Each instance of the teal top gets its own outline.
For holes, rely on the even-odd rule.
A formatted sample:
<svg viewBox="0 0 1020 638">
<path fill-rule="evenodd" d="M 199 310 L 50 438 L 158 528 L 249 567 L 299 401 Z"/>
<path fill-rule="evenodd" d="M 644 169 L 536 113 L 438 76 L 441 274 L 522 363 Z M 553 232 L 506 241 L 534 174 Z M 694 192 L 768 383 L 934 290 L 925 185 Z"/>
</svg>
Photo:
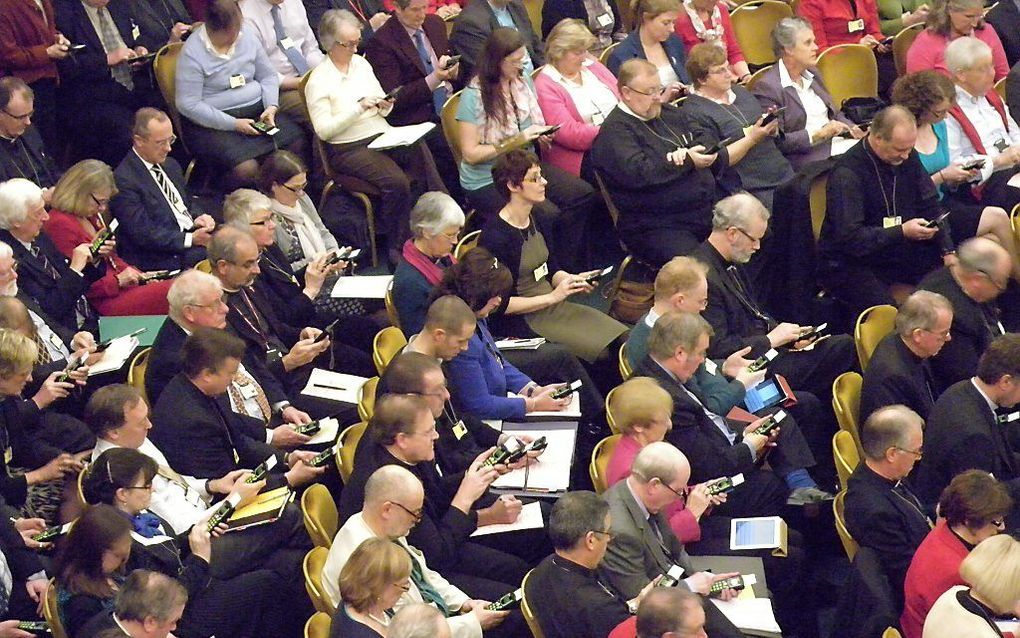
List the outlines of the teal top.
<svg viewBox="0 0 1020 638">
<path fill-rule="evenodd" d="M 950 162 L 946 122 L 943 120 L 933 125 L 933 131 L 937 139 L 937 145 L 935 150 L 930 154 L 926 154 L 918 152 L 920 159 L 927 173 L 931 175 L 948 166 Z M 937 188 L 940 201 L 944 197 L 944 185 L 938 185 Z"/>
<path fill-rule="evenodd" d="M 456 116 L 456 120 L 472 123 L 480 127 L 484 126 L 486 118 L 480 96 L 480 91 L 477 86 L 469 85 L 463 89 Z M 462 160 L 459 165 L 460 183 L 465 190 L 473 191 L 486 187 L 493 183 L 492 172 L 494 161 L 472 164 Z M 506 137 L 526 129 L 534 123 L 530 115 L 526 115 L 520 119 L 517 131 L 506 131 Z M 526 72 L 523 78 L 531 91 L 533 86 L 530 76 Z"/>
</svg>

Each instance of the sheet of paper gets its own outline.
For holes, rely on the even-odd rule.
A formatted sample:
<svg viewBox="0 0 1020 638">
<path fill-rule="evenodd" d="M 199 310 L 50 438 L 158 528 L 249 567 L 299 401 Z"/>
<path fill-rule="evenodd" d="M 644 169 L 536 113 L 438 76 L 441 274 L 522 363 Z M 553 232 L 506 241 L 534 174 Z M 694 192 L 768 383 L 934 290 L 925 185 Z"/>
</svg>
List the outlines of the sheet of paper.
<svg viewBox="0 0 1020 638">
<path fill-rule="evenodd" d="M 359 391 L 368 380 L 367 378 L 343 374 L 321 369 L 315 368 L 310 375 L 308 383 L 302 391 L 302 394 L 335 401 L 357 404 Z"/>
<path fill-rule="evenodd" d="M 711 600 L 737 628 L 743 631 L 774 632 L 778 634 L 782 631 L 776 620 L 770 599 L 764 598 L 744 599 L 740 598 L 728 601 L 712 598 Z"/>
<path fill-rule="evenodd" d="M 436 125 L 432 121 L 413 125 L 393 127 L 378 137 L 369 144 L 368 148 L 374 150 L 380 150 L 413 144 L 434 129 Z"/>
<path fill-rule="evenodd" d="M 834 137 L 831 141 L 831 156 L 835 157 L 844 153 L 857 144 L 860 141 L 852 138 Z"/>
<path fill-rule="evenodd" d="M 506 339 L 495 341 L 496 347 L 500 350 L 533 350 L 537 349 L 547 341 L 543 338 L 542 337 L 527 339 Z"/>
<path fill-rule="evenodd" d="M 362 276 L 345 276 L 339 277 L 331 293 L 333 298 L 373 298 L 384 299 L 389 286 L 393 279 L 393 275 L 380 275 Z"/>
<path fill-rule="evenodd" d="M 1011 633 L 1016 637 L 1020 631 L 1020 621 L 1014 620 L 995 620 L 996 624 L 1001 633 Z"/>
<path fill-rule="evenodd" d="M 138 346 L 138 339 L 134 337 L 123 336 L 113 340 L 108 348 L 104 351 L 103 356 L 100 361 L 89 367 L 89 377 L 96 375 L 117 370 L 123 367 Z"/>
<path fill-rule="evenodd" d="M 579 392 L 572 392 L 570 403 L 564 411 L 539 411 L 528 413 L 525 420 L 532 421 L 539 421 L 580 419 L 581 415 Z"/>
<path fill-rule="evenodd" d="M 339 423 L 336 418 L 328 417 L 319 420 L 320 430 L 310 438 L 306 445 L 328 444 L 334 442 L 339 432 Z"/>
<path fill-rule="evenodd" d="M 525 481 L 529 492 L 556 492 L 565 491 L 569 488 L 570 472 L 576 437 L 576 424 L 558 423 L 560 427 L 543 429 L 540 424 L 523 424 L 504 423 L 503 432 L 516 435 L 526 435 L 535 439 L 544 435 L 549 443 L 544 453 L 526 469 L 522 468 L 514 470 L 500 477 L 493 483 L 491 487 L 519 491 L 525 489 Z"/>
<path fill-rule="evenodd" d="M 536 501 L 524 505 L 518 518 L 514 523 L 508 524 L 495 524 L 477 528 L 471 535 L 473 537 L 514 531 L 518 530 L 537 529 L 543 528 L 544 524 L 541 510 L 540 503 Z"/>
</svg>

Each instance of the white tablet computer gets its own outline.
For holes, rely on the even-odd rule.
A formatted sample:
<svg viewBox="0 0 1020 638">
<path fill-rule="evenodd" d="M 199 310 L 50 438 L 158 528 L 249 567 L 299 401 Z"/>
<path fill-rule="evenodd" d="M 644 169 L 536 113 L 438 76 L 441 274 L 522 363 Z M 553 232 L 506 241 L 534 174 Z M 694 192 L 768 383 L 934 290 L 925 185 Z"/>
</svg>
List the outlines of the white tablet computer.
<svg viewBox="0 0 1020 638">
<path fill-rule="evenodd" d="M 785 522 L 779 517 L 757 517 L 753 518 L 737 518 L 731 520 L 730 548 L 734 550 L 772 549 L 785 545 L 786 539 Z"/>
</svg>

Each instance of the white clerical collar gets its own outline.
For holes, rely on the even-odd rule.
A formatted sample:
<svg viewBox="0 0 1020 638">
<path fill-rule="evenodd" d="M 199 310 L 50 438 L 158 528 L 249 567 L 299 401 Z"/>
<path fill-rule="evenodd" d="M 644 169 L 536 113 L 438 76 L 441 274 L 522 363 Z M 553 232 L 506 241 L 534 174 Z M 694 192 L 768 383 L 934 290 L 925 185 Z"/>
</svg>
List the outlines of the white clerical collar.
<svg viewBox="0 0 1020 638">
<path fill-rule="evenodd" d="M 639 115 L 630 109 L 626 103 L 621 100 L 618 105 L 621 110 L 626 113 L 642 121 L 646 122 L 651 120 L 655 118 L 649 118 Z"/>
</svg>

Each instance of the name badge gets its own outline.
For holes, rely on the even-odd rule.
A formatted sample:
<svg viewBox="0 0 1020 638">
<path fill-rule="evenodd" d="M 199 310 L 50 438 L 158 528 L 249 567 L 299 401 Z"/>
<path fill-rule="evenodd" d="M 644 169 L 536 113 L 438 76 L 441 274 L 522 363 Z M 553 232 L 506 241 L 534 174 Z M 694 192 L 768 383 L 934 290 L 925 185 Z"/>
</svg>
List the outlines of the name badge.
<svg viewBox="0 0 1020 638">
<path fill-rule="evenodd" d="M 294 48 L 294 43 L 292 39 L 288 36 L 280 40 L 279 43 L 281 48 L 286 49 Z"/>
<path fill-rule="evenodd" d="M 547 261 L 534 270 L 534 275 L 535 281 L 539 281 L 545 278 L 548 274 L 548 266 Z"/>
<path fill-rule="evenodd" d="M 865 25 L 863 18 L 861 18 L 856 20 L 848 21 L 847 26 L 849 33 L 854 33 L 864 31 Z"/>
<path fill-rule="evenodd" d="M 1005 415 L 999 415 L 996 419 L 998 423 L 1011 423 L 1017 421 L 1020 417 L 1020 411 L 1015 411 Z"/>
<path fill-rule="evenodd" d="M 266 352 L 266 360 L 267 364 L 271 365 L 277 362 L 282 359 L 282 356 L 278 349 L 274 348 L 269 348 Z"/>
<path fill-rule="evenodd" d="M 601 126 L 605 120 L 605 115 L 601 112 L 597 112 L 591 115 L 592 124 L 597 126 Z"/>
<path fill-rule="evenodd" d="M 63 344 L 60 339 L 56 334 L 51 332 L 48 339 L 51 345 L 59 351 L 62 348 Z"/>
<path fill-rule="evenodd" d="M 141 31 L 139 26 L 132 21 L 132 39 L 135 40 L 139 39 L 141 35 Z"/>
<path fill-rule="evenodd" d="M 596 19 L 597 24 L 602 27 L 607 27 L 612 25 L 614 21 L 612 15 L 608 13 L 604 13 L 599 16 Z"/>
<path fill-rule="evenodd" d="M 5 463 L 9 465 L 12 461 L 13 457 L 13 452 L 12 447 L 7 447 L 4 451 L 4 457 Z"/>
<path fill-rule="evenodd" d="M 704 362 L 705 368 L 708 373 L 712 375 L 717 375 L 718 370 L 718 366 L 714 361 L 710 359 L 706 359 Z"/>
<path fill-rule="evenodd" d="M 890 228 L 895 227 L 901 225 L 902 221 L 901 216 L 887 216 L 883 218 L 883 228 Z"/>
<path fill-rule="evenodd" d="M 463 421 L 464 420 L 459 420 L 452 428 L 453 433 L 458 441 L 462 439 L 465 435 L 467 433 L 467 429 Z"/>
<path fill-rule="evenodd" d="M 239 392 L 243 399 L 248 400 L 255 398 L 257 395 L 257 391 L 254 384 L 249 383 L 244 385 L 238 384 L 234 384 L 238 387 Z"/>
<path fill-rule="evenodd" d="M 244 76 L 240 74 L 234 74 L 229 79 L 229 88 L 233 89 L 243 87 L 246 83 Z"/>
<path fill-rule="evenodd" d="M 1000 139 L 993 144 L 993 145 L 1000 153 L 1005 151 L 1009 146 L 1008 142 L 1004 139 Z"/>
</svg>

